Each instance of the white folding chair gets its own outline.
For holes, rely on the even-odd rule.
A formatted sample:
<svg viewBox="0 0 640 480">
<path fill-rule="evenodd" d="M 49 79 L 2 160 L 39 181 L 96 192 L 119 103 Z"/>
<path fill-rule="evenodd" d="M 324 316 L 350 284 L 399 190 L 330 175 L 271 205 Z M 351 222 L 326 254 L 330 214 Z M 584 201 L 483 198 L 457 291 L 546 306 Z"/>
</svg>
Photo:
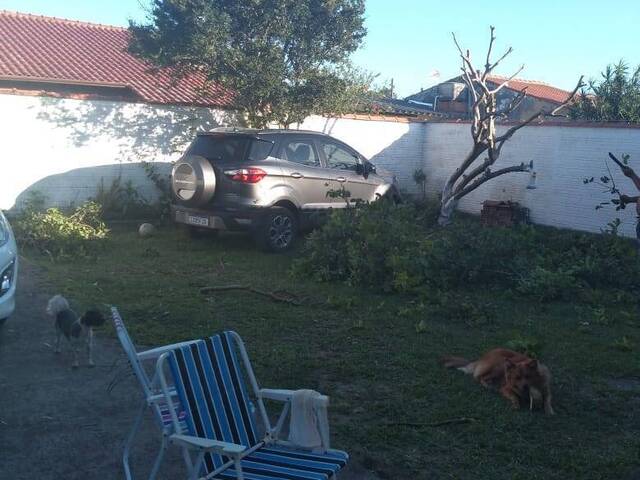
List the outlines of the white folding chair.
<svg viewBox="0 0 640 480">
<path fill-rule="evenodd" d="M 129 459 L 131 448 L 147 408 L 151 408 L 157 424 L 161 431 L 162 436 L 160 449 L 155 460 L 148 480 L 155 479 L 169 444 L 168 439 L 175 432 L 172 418 L 177 418 L 179 422 L 184 422 L 185 412 L 178 398 L 172 403 L 174 410 L 173 415 L 160 388 L 157 373 L 150 377 L 144 367 L 145 361 L 153 368 L 158 357 L 162 354 L 181 347 L 189 345 L 196 341 L 188 341 L 159 347 L 148 350 L 137 352 L 120 315 L 116 307 L 111 308 L 113 322 L 117 335 L 135 375 L 143 391 L 143 398 L 140 409 L 124 444 L 122 460 L 127 480 L 133 480 Z M 171 388 L 169 394 L 175 396 L 175 390 Z"/>
</svg>

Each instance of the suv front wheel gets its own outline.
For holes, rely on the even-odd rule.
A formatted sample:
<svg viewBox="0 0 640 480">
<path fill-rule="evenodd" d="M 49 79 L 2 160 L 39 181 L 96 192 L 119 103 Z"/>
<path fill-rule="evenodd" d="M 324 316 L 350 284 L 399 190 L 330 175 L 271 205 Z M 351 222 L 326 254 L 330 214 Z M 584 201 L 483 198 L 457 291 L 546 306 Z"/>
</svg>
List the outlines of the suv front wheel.
<svg viewBox="0 0 640 480">
<path fill-rule="evenodd" d="M 256 242 L 263 250 L 276 253 L 287 251 L 292 247 L 298 234 L 298 220 L 296 214 L 289 209 L 284 207 L 274 207 L 269 209 L 260 227 L 257 228 L 254 234 Z"/>
</svg>

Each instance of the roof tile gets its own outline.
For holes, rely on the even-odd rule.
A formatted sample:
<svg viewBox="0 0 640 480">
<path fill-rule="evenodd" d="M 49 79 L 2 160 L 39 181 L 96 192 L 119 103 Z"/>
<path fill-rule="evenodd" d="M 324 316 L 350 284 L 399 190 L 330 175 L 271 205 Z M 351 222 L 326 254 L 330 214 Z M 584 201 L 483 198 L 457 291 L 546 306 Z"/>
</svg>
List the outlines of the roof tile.
<svg viewBox="0 0 640 480">
<path fill-rule="evenodd" d="M 557 103 L 563 103 L 569 96 L 571 92 L 563 90 L 540 81 L 529 80 L 514 78 L 508 82 L 508 86 L 511 90 L 520 91 L 526 88 L 526 94 L 529 96 Z M 500 85 L 505 82 L 509 78 L 495 75 L 491 75 L 486 78 L 491 82 Z"/>
<path fill-rule="evenodd" d="M 147 102 L 165 104 L 188 104 L 218 107 L 231 107 L 233 96 L 231 91 L 211 82 L 207 83 L 204 74 L 193 74 L 176 80 L 172 70 L 155 68 L 149 63 L 130 54 L 127 50 L 129 31 L 124 28 L 0 10 L 0 78 L 78 82 L 88 83 L 126 85 Z"/>
</svg>

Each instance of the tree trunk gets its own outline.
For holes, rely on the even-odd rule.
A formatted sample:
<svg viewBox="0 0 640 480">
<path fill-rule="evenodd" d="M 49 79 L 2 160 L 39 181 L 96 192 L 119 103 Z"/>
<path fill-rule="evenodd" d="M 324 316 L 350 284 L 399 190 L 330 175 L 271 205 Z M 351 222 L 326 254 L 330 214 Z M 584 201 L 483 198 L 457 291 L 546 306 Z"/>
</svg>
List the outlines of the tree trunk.
<svg viewBox="0 0 640 480">
<path fill-rule="evenodd" d="M 494 170 L 493 167 L 499 157 L 504 143 L 508 140 L 520 129 L 534 121 L 538 117 L 548 115 L 555 116 L 563 108 L 569 104 L 583 85 L 581 76 L 573 91 L 563 103 L 550 111 L 541 108 L 533 115 L 511 127 L 502 135 L 496 136 L 496 119 L 503 117 L 507 118 L 522 102 L 526 96 L 526 87 L 518 92 L 508 105 L 498 108 L 497 96 L 501 89 L 506 87 L 524 67 L 524 64 L 512 75 L 495 87 L 488 84 L 488 77 L 494 69 L 499 64 L 513 51 L 510 47 L 496 62 L 491 62 L 492 49 L 495 39 L 493 26 L 490 26 L 491 34 L 484 70 L 474 68 L 469 51 L 461 48 L 454 33 L 453 39 L 462 60 L 462 76 L 472 103 L 471 112 L 471 133 L 473 141 L 473 148 L 447 180 L 442 192 L 438 222 L 441 227 L 449 224 L 460 200 L 486 182 L 502 175 L 514 172 L 528 172 L 532 167 L 532 161 L 529 165 L 524 163 Z M 486 152 L 487 156 L 482 163 L 474 163 Z"/>
<path fill-rule="evenodd" d="M 445 200 L 444 197 L 441 203 L 440 213 L 438 219 L 438 224 L 441 226 L 446 226 L 450 224 L 453 215 L 456 209 L 459 201 L 452 197 Z"/>
</svg>

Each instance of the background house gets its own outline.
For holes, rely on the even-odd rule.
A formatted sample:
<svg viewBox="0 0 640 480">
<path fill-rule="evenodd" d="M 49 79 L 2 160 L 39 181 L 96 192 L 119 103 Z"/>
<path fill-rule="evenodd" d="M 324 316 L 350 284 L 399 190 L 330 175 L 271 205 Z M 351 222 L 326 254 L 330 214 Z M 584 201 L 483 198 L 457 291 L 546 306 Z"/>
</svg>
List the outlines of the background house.
<svg viewBox="0 0 640 480">
<path fill-rule="evenodd" d="M 447 113 L 434 111 L 431 107 L 401 99 L 384 97 L 370 100 L 369 111 L 383 115 L 401 115 L 428 120 L 429 119 L 445 119 L 450 118 Z"/>
<path fill-rule="evenodd" d="M 521 120 L 529 117 L 541 108 L 552 110 L 564 102 L 569 96 L 571 92 L 566 91 L 542 82 L 522 79 L 512 79 L 498 94 L 498 109 L 507 107 L 517 94 L 526 89 L 526 99 L 509 115 L 508 120 Z M 461 77 L 456 77 L 409 96 L 405 98 L 405 101 L 428 108 L 435 112 L 444 113 L 450 117 L 465 119 L 469 118 L 472 101 L 468 88 Z M 507 80 L 507 78 L 493 75 L 488 77 L 488 85 L 492 88 L 499 86 Z"/>
</svg>

